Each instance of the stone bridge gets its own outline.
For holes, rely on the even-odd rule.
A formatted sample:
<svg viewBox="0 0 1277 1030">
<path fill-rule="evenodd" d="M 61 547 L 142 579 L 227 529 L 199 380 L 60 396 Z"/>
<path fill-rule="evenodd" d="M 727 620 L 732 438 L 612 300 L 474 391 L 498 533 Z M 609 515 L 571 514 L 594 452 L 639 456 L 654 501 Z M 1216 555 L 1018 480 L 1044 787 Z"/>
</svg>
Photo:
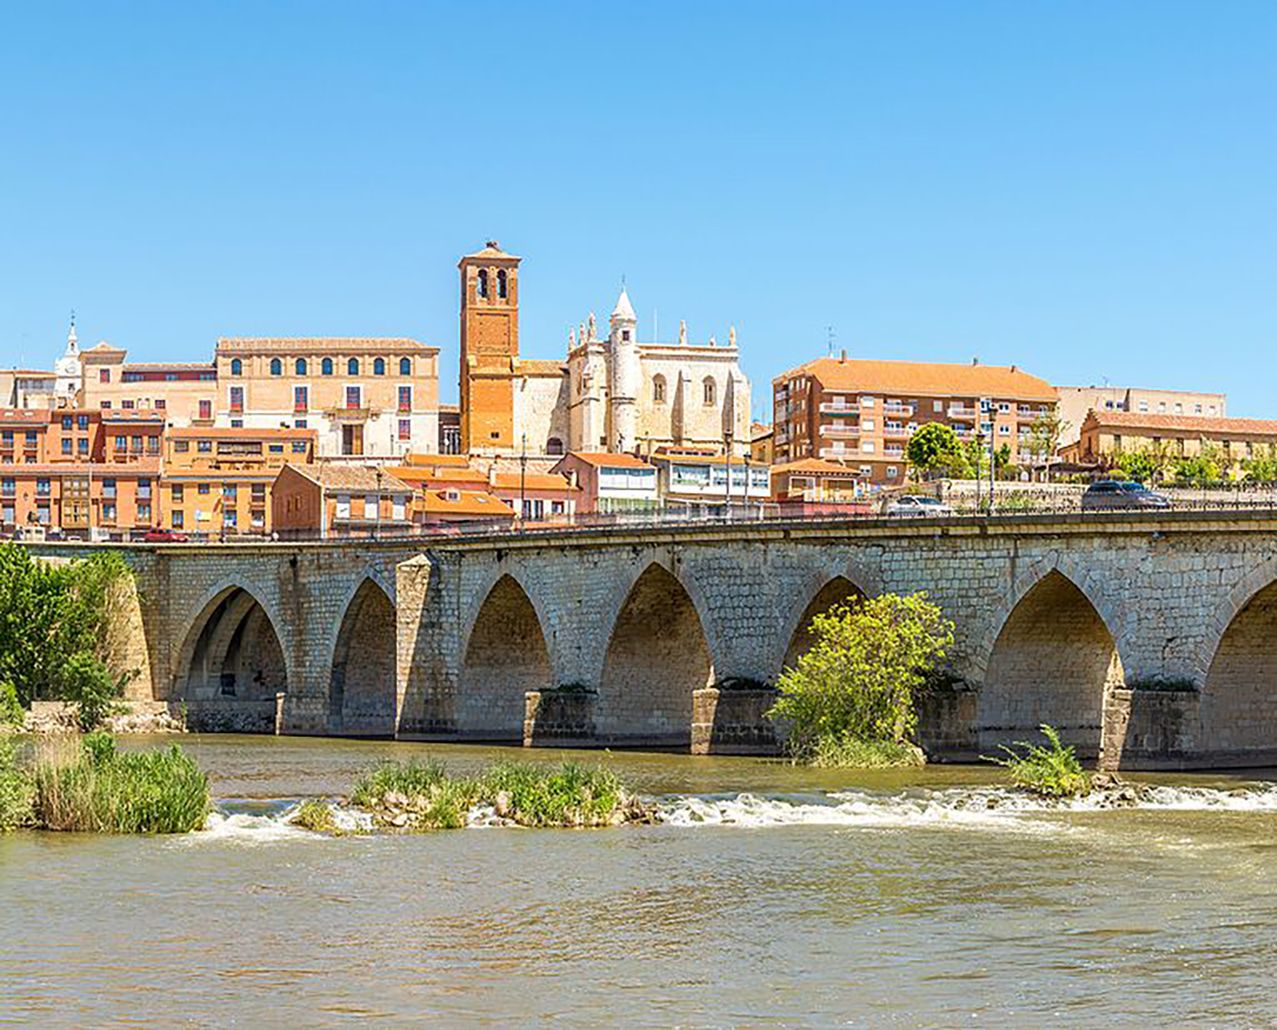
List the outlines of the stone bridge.
<svg viewBox="0 0 1277 1030">
<path fill-rule="evenodd" d="M 121 547 L 137 574 L 139 609 L 132 615 L 137 667 L 133 696 L 184 706 L 192 728 L 725 751 L 765 751 L 776 746 L 765 712 L 778 674 L 809 645 L 805 627 L 814 613 L 850 596 L 925 591 L 956 622 L 956 640 L 946 683 L 926 698 L 921 732 L 928 747 L 944 757 L 970 757 L 1006 741 L 1026 739 L 1045 721 L 1109 767 L 1198 767 L 1277 763 L 1277 518 L 1272 513 L 1169 513 L 1162 514 L 780 523 L 579 530 L 408 542 Z M 42 544 L 40 553 L 80 553 L 86 549 Z"/>
</svg>

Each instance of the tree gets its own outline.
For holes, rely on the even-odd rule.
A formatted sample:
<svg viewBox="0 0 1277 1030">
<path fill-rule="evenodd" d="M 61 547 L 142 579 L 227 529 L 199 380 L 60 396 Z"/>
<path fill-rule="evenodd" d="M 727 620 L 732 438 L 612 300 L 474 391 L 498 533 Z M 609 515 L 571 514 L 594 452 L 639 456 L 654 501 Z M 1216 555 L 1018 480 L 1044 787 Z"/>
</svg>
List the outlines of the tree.
<svg viewBox="0 0 1277 1030">
<path fill-rule="evenodd" d="M 948 425 L 933 422 L 925 424 L 916 430 L 909 439 L 906 450 L 906 456 L 912 467 L 924 477 L 939 471 L 951 471 L 963 464 L 961 446 L 953 429 Z"/>
<path fill-rule="evenodd" d="M 1059 418 L 1058 414 L 1053 411 L 1038 416 L 1031 425 L 1027 436 L 1026 449 L 1032 461 L 1045 465 L 1058 452 L 1060 440 L 1063 434 L 1069 427 L 1070 423 Z"/>
<path fill-rule="evenodd" d="M 810 626 L 816 643 L 781 675 L 778 685 L 780 696 L 768 716 L 792 721 L 788 745 L 792 753 L 801 757 L 830 741 L 903 743 L 916 727 L 915 695 L 953 644 L 953 623 L 921 593 L 905 596 L 886 594 L 833 607 L 814 617 Z"/>
</svg>

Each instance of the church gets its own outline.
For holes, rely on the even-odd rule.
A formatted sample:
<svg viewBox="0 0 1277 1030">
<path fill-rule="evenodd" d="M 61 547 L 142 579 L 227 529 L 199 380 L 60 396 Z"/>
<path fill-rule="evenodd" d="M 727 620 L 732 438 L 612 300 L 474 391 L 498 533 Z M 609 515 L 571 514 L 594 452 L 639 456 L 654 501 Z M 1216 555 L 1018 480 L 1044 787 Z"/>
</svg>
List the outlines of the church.
<svg viewBox="0 0 1277 1030">
<path fill-rule="evenodd" d="M 490 241 L 484 249 L 461 258 L 460 396 L 462 450 L 481 455 L 560 455 L 568 451 L 605 451 L 649 455 L 664 447 L 743 455 L 749 451 L 750 386 L 741 369 L 734 327 L 726 344 L 689 345 L 684 324 L 675 343 L 639 342 L 637 317 L 626 290 L 622 290 L 611 315 L 606 337 L 600 338 L 594 314 L 569 334 L 565 360 L 522 359 L 519 355 L 518 300 L 520 259 Z"/>
</svg>

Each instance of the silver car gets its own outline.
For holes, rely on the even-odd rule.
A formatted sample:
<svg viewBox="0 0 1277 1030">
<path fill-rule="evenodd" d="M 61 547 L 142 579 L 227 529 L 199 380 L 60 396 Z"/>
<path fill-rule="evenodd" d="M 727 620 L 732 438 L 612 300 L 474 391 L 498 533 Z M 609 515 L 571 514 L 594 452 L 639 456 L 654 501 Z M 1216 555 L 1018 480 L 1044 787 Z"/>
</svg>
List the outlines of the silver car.
<svg viewBox="0 0 1277 1030">
<path fill-rule="evenodd" d="M 903 495 L 890 501 L 886 506 L 885 515 L 892 517 L 914 516 L 919 517 L 944 517 L 954 515 L 953 509 L 935 497 L 919 495 Z"/>
</svg>

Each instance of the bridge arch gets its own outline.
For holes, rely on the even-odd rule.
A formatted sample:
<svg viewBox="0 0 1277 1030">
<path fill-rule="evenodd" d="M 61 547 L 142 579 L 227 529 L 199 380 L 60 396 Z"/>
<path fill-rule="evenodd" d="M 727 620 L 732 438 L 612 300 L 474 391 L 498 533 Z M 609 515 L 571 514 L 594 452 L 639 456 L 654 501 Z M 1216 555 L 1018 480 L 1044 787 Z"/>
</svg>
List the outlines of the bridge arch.
<svg viewBox="0 0 1277 1030">
<path fill-rule="evenodd" d="M 1032 567 L 1019 579 L 1009 601 L 996 613 L 992 626 L 996 634 L 988 651 L 977 707 L 977 737 L 981 749 L 1021 740 L 1037 740 L 1040 723 L 1056 727 L 1065 741 L 1076 746 L 1081 757 L 1096 757 L 1100 749 L 1107 692 L 1124 684 L 1124 666 L 1117 639 L 1094 596 L 1053 563 Z"/>
<path fill-rule="evenodd" d="M 282 624 L 261 590 L 237 582 L 217 586 L 206 596 L 178 652 L 168 699 L 185 703 L 189 728 L 199 731 L 273 732 L 277 727 L 277 696 L 288 692 L 290 677 L 287 653 L 279 628 Z"/>
<path fill-rule="evenodd" d="M 807 652 L 816 641 L 811 631 L 811 621 L 816 615 L 825 613 L 834 605 L 847 603 L 865 598 L 868 594 L 854 580 L 843 574 L 822 575 L 817 585 L 809 583 L 804 591 L 796 600 L 800 601 L 804 596 L 809 598 L 804 608 L 792 605 L 782 631 L 781 641 L 785 648 L 780 671 L 794 667 L 801 656 Z"/>
<path fill-rule="evenodd" d="M 1197 746 L 1207 754 L 1234 760 L 1248 756 L 1253 762 L 1266 764 L 1277 757 L 1277 560 L 1256 568 L 1236 585 L 1217 615 L 1208 644 L 1209 649 L 1200 701 L 1200 738 Z"/>
<path fill-rule="evenodd" d="M 464 639 L 455 710 L 457 731 L 464 736 L 494 740 L 522 740 L 526 692 L 544 689 L 554 686 L 553 669 L 539 614 L 524 586 L 509 572 L 498 575 L 472 617 Z"/>
<path fill-rule="evenodd" d="M 368 573 L 357 583 L 347 601 L 335 633 L 329 679 L 328 706 L 328 732 L 334 735 L 383 737 L 394 736 L 396 716 L 396 647 L 397 617 L 392 595 L 380 577 Z"/>
<path fill-rule="evenodd" d="M 700 612 L 689 589 L 666 565 L 653 560 L 638 570 L 615 613 L 607 643 L 600 682 L 597 725 L 600 736 L 636 746 L 690 747 L 693 692 L 714 682 L 714 665 Z"/>
</svg>

